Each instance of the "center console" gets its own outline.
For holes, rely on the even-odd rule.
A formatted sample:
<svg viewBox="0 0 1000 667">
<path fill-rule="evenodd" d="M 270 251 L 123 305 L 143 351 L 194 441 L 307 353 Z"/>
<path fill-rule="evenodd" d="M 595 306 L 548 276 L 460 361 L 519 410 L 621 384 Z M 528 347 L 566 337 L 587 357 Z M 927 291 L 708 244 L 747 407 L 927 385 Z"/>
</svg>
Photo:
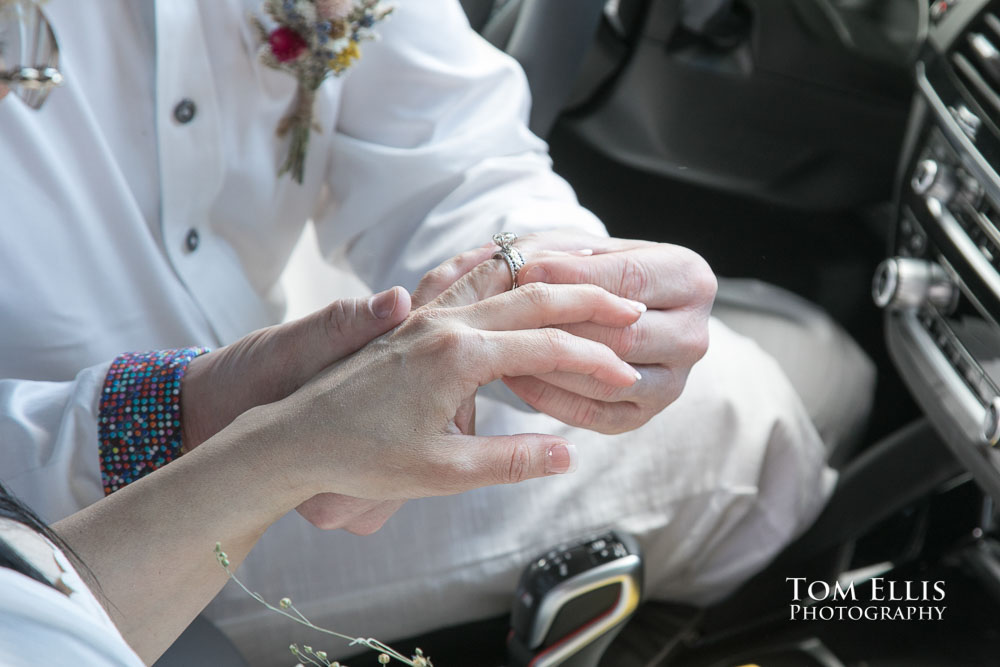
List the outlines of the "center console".
<svg viewBox="0 0 1000 667">
<path fill-rule="evenodd" d="M 930 4 L 931 24 L 926 45 L 915 70 L 916 93 L 898 176 L 896 221 L 890 257 L 879 266 L 872 288 L 876 303 L 885 309 L 887 340 L 893 360 L 918 403 L 955 454 L 987 492 L 1000 501 L 1000 277 L 1000 4 L 999 0 L 949 0 Z"/>
</svg>

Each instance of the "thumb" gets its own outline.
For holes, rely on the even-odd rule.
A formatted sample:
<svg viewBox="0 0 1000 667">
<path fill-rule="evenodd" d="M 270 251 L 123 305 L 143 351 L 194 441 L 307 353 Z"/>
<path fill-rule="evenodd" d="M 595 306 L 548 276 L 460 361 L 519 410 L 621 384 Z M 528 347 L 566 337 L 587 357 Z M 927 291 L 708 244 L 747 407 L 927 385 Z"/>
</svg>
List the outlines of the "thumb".
<svg viewBox="0 0 1000 667">
<path fill-rule="evenodd" d="M 510 436 L 493 436 L 485 437 L 471 436 L 455 438 L 462 441 L 459 450 L 466 460 L 451 469 L 461 478 L 441 481 L 457 487 L 447 492 L 453 493 L 491 485 L 517 483 L 535 478 L 571 473 L 576 470 L 578 458 L 576 447 L 561 438 L 540 434 L 519 434 Z"/>
<path fill-rule="evenodd" d="M 280 400 L 294 392 L 320 371 L 398 325 L 408 316 L 411 304 L 409 293 L 400 286 L 369 297 L 341 299 L 313 314 L 292 322 L 256 331 L 230 345 L 195 359 L 188 366 L 182 389 L 183 439 L 186 451 L 193 449 L 230 423 L 236 416 L 253 407 Z"/>
<path fill-rule="evenodd" d="M 368 297 L 338 299 L 323 309 L 291 324 L 283 333 L 284 343 L 300 359 L 312 359 L 309 371 L 303 381 L 332 363 L 358 350 L 369 342 L 400 324 L 409 314 L 411 302 L 409 293 L 403 288 L 398 286 Z"/>
</svg>

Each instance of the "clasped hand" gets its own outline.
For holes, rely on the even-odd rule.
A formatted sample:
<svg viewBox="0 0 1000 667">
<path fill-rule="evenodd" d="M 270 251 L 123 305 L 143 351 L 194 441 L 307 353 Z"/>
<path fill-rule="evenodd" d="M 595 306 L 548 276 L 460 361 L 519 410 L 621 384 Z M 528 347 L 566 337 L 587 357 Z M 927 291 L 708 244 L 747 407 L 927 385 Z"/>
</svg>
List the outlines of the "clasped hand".
<svg viewBox="0 0 1000 667">
<path fill-rule="evenodd" d="M 303 320 L 262 330 L 191 363 L 182 393 L 186 447 L 193 448 L 251 407 L 265 405 L 251 415 L 271 430 L 276 447 L 295 444 L 299 485 L 315 495 L 298 507 L 303 516 L 321 528 L 343 528 L 362 534 L 376 531 L 407 498 L 454 493 L 484 485 L 511 482 L 571 470 L 576 462 L 574 448 L 559 437 L 534 434 L 487 438 L 474 436 L 474 395 L 479 386 L 499 378 L 531 405 L 569 423 L 611 433 L 636 427 L 677 398 L 691 365 L 703 354 L 715 279 L 696 254 L 669 245 L 544 233 L 519 240 L 530 260 L 519 278 L 529 284 L 511 293 L 509 271 L 501 261 L 487 261 L 492 249 L 483 247 L 457 256 L 428 273 L 412 297 L 399 287 L 367 299 L 344 299 Z M 636 383 L 636 371 L 626 361 L 639 365 L 643 380 Z"/>
</svg>

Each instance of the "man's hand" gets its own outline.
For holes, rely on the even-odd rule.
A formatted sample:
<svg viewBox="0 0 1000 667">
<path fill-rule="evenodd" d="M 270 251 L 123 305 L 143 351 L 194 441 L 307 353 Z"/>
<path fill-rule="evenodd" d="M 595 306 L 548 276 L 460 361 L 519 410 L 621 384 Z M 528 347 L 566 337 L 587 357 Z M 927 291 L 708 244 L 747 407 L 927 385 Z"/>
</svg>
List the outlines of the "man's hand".
<svg viewBox="0 0 1000 667">
<path fill-rule="evenodd" d="M 694 252 L 678 246 L 650 242 L 588 236 L 579 234 L 552 233 L 527 236 L 517 242 L 528 262 L 518 274 L 519 285 L 535 282 L 596 284 L 617 295 L 643 302 L 648 308 L 638 322 L 625 329 L 612 329 L 588 322 L 560 327 L 568 332 L 604 343 L 639 370 L 643 378 L 631 387 L 616 389 L 560 373 L 504 379 L 508 387 L 528 404 L 567 423 L 605 433 L 616 433 L 636 429 L 679 397 L 693 364 L 703 357 L 708 347 L 708 321 L 717 288 L 716 278 L 704 260 Z"/>
<path fill-rule="evenodd" d="M 611 293 L 643 303 L 648 309 L 636 323 L 626 328 L 611 328 L 590 322 L 558 327 L 579 336 L 604 343 L 641 372 L 643 378 L 631 387 L 616 389 L 580 376 L 559 373 L 503 378 L 506 385 L 527 404 L 566 423 L 605 433 L 617 433 L 636 429 L 679 397 L 691 368 L 705 354 L 708 344 L 708 321 L 718 284 L 712 271 L 700 255 L 679 246 L 642 241 L 592 236 L 580 233 L 550 232 L 523 236 L 515 242 L 528 261 L 518 274 L 518 285 L 535 282 L 598 285 Z M 488 272 L 492 281 L 478 280 L 483 297 L 499 293 L 512 287 L 508 266 L 501 259 L 483 264 L 497 248 L 491 244 L 459 255 L 427 274 L 413 295 L 414 309 L 435 298 L 471 270 Z"/>
<path fill-rule="evenodd" d="M 256 331 L 230 345 L 194 359 L 186 370 L 181 393 L 184 450 L 190 451 L 219 431 L 248 409 L 284 399 L 329 365 L 349 355 L 402 322 L 410 312 L 410 298 L 406 290 L 398 287 L 367 298 L 342 299 L 311 315 L 296 321 Z M 344 528 L 363 535 L 374 532 L 398 509 L 401 503 L 370 501 L 328 493 L 318 495 L 299 506 L 298 511 L 308 520 L 323 529 Z"/>
</svg>

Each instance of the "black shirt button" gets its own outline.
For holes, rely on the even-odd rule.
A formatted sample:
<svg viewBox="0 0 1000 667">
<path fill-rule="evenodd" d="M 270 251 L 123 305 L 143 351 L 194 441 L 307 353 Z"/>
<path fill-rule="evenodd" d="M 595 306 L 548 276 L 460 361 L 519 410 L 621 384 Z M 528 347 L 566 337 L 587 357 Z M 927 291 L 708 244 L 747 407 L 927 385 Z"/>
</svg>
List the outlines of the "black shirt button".
<svg viewBox="0 0 1000 667">
<path fill-rule="evenodd" d="M 196 114 L 196 106 L 193 100 L 186 98 L 182 100 L 175 106 L 173 114 L 175 118 L 179 123 L 186 124 L 193 120 Z"/>
<path fill-rule="evenodd" d="M 200 241 L 200 235 L 196 229 L 192 228 L 188 232 L 185 239 L 185 248 L 190 252 L 194 252 L 198 248 Z"/>
</svg>

